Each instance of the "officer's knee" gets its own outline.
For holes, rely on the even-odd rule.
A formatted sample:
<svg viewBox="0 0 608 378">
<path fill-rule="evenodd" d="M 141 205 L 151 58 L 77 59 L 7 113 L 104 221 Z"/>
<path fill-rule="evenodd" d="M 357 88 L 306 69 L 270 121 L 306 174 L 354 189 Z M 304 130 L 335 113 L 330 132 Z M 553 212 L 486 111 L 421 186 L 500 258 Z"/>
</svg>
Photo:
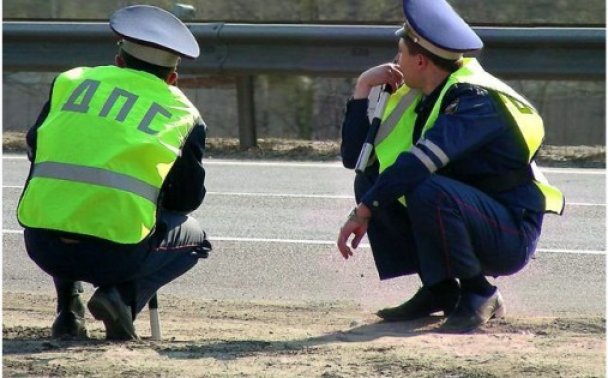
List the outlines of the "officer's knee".
<svg viewBox="0 0 608 378">
<path fill-rule="evenodd" d="M 439 186 L 435 176 L 431 176 L 424 180 L 417 185 L 408 192 L 406 193 L 407 199 L 408 204 L 412 203 L 425 202 L 431 201 L 437 198 L 443 191 L 440 184 Z"/>
<path fill-rule="evenodd" d="M 430 206 L 435 206 L 439 201 L 443 202 L 447 197 L 447 193 L 445 189 L 445 180 L 441 177 L 434 175 L 432 175 L 421 182 L 406 194 L 408 209 L 412 210 L 416 210 Z"/>
</svg>

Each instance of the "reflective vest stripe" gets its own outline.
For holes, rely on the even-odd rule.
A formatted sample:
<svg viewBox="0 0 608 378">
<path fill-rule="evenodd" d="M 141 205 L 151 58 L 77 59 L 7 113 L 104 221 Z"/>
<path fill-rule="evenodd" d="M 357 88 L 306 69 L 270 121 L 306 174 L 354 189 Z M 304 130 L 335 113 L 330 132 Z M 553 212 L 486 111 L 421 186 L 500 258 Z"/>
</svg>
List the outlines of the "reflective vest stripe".
<svg viewBox="0 0 608 378">
<path fill-rule="evenodd" d="M 422 163 L 429 171 L 431 173 L 435 172 L 438 169 L 436 165 L 431 158 L 426 155 L 422 150 L 415 146 L 409 151 L 415 156 L 415 157 L 419 159 Z"/>
<path fill-rule="evenodd" d="M 135 194 L 150 201 L 155 204 L 158 198 L 159 193 L 159 189 L 134 177 L 103 169 L 63 163 L 53 162 L 38 163 L 34 166 L 33 177 L 43 177 L 97 185 L 125 191 Z"/>
<path fill-rule="evenodd" d="M 405 111 L 416 99 L 421 92 L 417 90 L 409 90 L 407 94 L 400 100 L 398 104 L 395 108 L 386 119 L 382 122 L 375 139 L 374 145 L 380 144 L 392 131 L 398 124 Z"/>
<path fill-rule="evenodd" d="M 424 146 L 430 150 L 441 162 L 444 166 L 448 164 L 450 160 L 449 158 L 441 148 L 431 141 L 427 139 L 425 139 L 420 141 L 419 140 L 418 144 Z"/>
</svg>

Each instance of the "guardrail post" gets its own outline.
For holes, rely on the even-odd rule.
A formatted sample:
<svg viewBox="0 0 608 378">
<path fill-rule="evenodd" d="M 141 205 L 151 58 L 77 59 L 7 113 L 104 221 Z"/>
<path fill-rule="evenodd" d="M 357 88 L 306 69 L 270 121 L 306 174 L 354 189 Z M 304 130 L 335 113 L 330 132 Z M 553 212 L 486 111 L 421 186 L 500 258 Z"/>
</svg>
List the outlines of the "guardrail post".
<svg viewBox="0 0 608 378">
<path fill-rule="evenodd" d="M 245 149 L 257 146 L 257 141 L 255 119 L 254 96 L 254 76 L 237 76 L 236 80 L 237 90 L 238 122 L 240 148 Z"/>
</svg>

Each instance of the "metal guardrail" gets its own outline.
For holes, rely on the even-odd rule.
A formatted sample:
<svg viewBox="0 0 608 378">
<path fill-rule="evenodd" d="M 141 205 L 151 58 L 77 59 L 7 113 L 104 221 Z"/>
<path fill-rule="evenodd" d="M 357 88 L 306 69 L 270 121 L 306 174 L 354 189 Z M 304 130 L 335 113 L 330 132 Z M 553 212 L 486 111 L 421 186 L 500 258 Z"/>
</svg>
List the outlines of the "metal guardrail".
<svg viewBox="0 0 608 378">
<path fill-rule="evenodd" d="M 225 74 L 237 76 L 237 97 L 239 101 L 239 122 L 242 126 L 240 132 L 242 147 L 255 146 L 255 133 L 252 76 L 267 73 L 306 74 L 318 76 L 355 76 L 370 66 L 392 60 L 396 52 L 395 26 L 311 25 L 267 25 L 215 23 L 199 24 L 189 24 L 201 47 L 201 57 L 195 61 L 183 60 L 179 72 L 194 74 Z M 605 28 L 502 28 L 480 27 L 475 29 L 486 45 L 479 58 L 488 71 L 506 79 L 605 80 Z M 36 71 L 59 72 L 75 66 L 89 66 L 110 64 L 116 51 L 114 43 L 117 39 L 106 23 L 77 23 L 3 22 L 3 67 L 5 71 Z"/>
<path fill-rule="evenodd" d="M 239 74 L 284 73 L 343 76 L 356 75 L 371 66 L 392 59 L 396 51 L 395 27 L 388 26 L 308 25 L 264 25 L 215 23 L 217 24 L 191 24 L 190 28 L 201 46 L 202 55 L 197 61 L 185 61 L 181 69 L 190 73 L 218 73 Z M 495 28 L 481 27 L 475 29 L 485 43 L 480 59 L 487 69 L 505 78 L 564 79 L 602 80 L 605 73 L 605 28 Z M 4 70 L 59 71 L 78 65 L 94 65 L 107 64 L 115 52 L 116 37 L 105 23 L 43 23 L 3 22 L 4 53 Z"/>
</svg>

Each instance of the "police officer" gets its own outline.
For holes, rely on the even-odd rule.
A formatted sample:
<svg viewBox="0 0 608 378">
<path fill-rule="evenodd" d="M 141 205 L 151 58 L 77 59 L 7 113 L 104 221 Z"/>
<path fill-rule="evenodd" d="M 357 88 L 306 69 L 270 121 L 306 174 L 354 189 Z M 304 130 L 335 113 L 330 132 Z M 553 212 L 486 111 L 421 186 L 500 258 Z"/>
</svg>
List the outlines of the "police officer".
<svg viewBox="0 0 608 378">
<path fill-rule="evenodd" d="M 18 208 L 18 219 L 23 227 L 27 253 L 42 269 L 53 277 L 57 294 L 57 316 L 52 326 L 52 337 L 87 337 L 80 281 L 88 282 L 98 287 L 87 304 L 93 317 L 104 322 L 107 340 L 137 339 L 132 321 L 159 288 L 191 269 L 211 249 L 205 233 L 195 219 L 187 215 L 199 207 L 205 195 L 203 161 L 206 127 L 196 108 L 176 86 L 178 61 L 183 57 L 196 58 L 199 54 L 199 46 L 188 28 L 172 14 L 156 7 L 139 5 L 120 9 L 111 16 L 110 27 L 120 38 L 116 66 L 79 67 L 58 75 L 52 85 L 50 97 L 27 136 L 31 169 Z"/>
<path fill-rule="evenodd" d="M 543 122 L 531 103 L 503 82 L 486 72 L 474 58 L 463 58 L 463 53 L 480 50 L 484 44 L 475 33 L 444 0 L 404 0 L 405 25 L 396 32 L 399 39 L 398 63 L 373 67 L 359 76 L 352 99 L 348 102 L 342 130 L 341 153 L 345 167 L 353 168 L 369 127 L 367 112 L 371 87 L 387 84 L 396 89 L 388 100 L 380 129 L 374 143 L 376 159 L 355 181 L 356 207 L 340 230 L 337 245 L 344 258 L 348 259 L 367 231 L 380 279 L 418 273 L 423 285 L 412 298 L 399 306 L 381 310 L 376 314 L 386 321 L 414 320 L 441 311 L 447 318 L 440 328 L 446 332 L 468 332 L 505 313 L 505 306 L 499 290 L 485 277 L 510 275 L 522 269 L 533 255 L 540 235 L 544 212 L 562 213 L 565 199 L 557 189 L 549 185 L 533 163 L 544 136 Z"/>
</svg>

